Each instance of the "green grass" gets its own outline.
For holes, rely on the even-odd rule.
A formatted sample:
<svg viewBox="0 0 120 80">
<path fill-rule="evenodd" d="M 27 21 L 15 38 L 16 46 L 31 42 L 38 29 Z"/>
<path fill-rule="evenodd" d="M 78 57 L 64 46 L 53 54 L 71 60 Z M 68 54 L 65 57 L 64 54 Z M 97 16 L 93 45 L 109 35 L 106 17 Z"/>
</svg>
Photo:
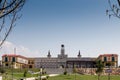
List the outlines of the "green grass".
<svg viewBox="0 0 120 80">
<path fill-rule="evenodd" d="M 49 77 L 49 79 L 47 80 L 97 80 L 98 76 L 97 78 L 97 75 L 82 75 L 76 74 L 78 75 L 72 74 L 70 75 L 61 75 L 54 77 Z M 120 76 L 110 76 L 110 80 L 120 80 Z M 100 79 L 103 80 L 108 80 L 108 76 L 101 76 Z"/>
<path fill-rule="evenodd" d="M 86 75 L 72 74 L 69 74 L 65 75 L 61 75 L 53 77 L 49 77 L 48 80 L 97 80 L 98 79 L 97 75 Z M 14 70 L 10 69 L 6 69 L 5 71 L 7 72 L 3 74 L 3 80 L 11 80 L 12 78 L 12 70 L 13 72 L 13 78 L 19 80 L 21 79 L 19 78 L 24 78 L 23 73 L 24 75 L 24 71 L 27 69 L 20 69 L 22 70 L 18 69 L 12 69 Z M 118 75 L 111 75 L 110 78 L 110 80 L 120 80 L 120 75 L 116 76 Z M 26 76 L 27 78 L 30 77 L 37 77 L 40 75 L 38 74 L 33 74 L 33 75 L 29 73 L 28 72 Z M 100 79 L 103 80 L 108 80 L 108 76 L 101 76 Z M 37 72 L 40 70 L 38 69 L 31 69 L 31 71 Z"/>
<path fill-rule="evenodd" d="M 19 73 L 21 72 L 17 73 L 13 73 L 13 78 L 16 79 L 24 78 L 23 73 Z M 12 73 L 7 73 L 9 74 L 3 74 L 3 80 L 5 80 L 6 77 L 6 80 L 11 79 L 12 79 Z M 26 76 L 27 78 L 30 77 L 37 77 L 39 75 L 37 74 L 33 74 L 33 75 L 29 73 L 28 72 Z"/>
<path fill-rule="evenodd" d="M 7 79 L 11 80 L 12 78 L 12 70 L 13 72 L 13 78 L 16 79 L 20 80 L 20 78 L 24 78 L 24 71 L 28 69 L 25 69 L 5 69 L 5 73 L 3 75 L 2 73 L 3 79 L 4 80 L 9 80 Z M 26 78 L 27 76 L 27 78 L 30 77 L 38 77 L 38 74 L 31 74 L 27 72 Z M 30 70 L 36 72 L 40 71 L 37 69 L 29 69 Z"/>
</svg>

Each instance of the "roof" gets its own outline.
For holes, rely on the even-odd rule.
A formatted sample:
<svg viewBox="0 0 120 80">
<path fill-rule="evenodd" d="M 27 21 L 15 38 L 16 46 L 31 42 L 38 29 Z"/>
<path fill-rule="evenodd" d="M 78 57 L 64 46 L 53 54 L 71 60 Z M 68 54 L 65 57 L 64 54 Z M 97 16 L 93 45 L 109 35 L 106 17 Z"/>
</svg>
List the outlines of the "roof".
<svg viewBox="0 0 120 80">
<path fill-rule="evenodd" d="M 119 56 L 116 54 L 103 54 L 99 55 L 99 57 L 104 56 Z"/>
<path fill-rule="evenodd" d="M 95 58 L 83 57 L 85 58 L 68 58 L 67 61 L 95 61 L 97 59 Z"/>
<path fill-rule="evenodd" d="M 53 58 L 43 57 L 28 57 L 29 60 L 42 60 L 40 59 L 44 60 L 46 59 L 53 60 L 57 59 L 59 58 L 51 57 Z"/>
<path fill-rule="evenodd" d="M 28 59 L 28 58 L 20 55 L 12 54 L 5 54 L 1 56 L 3 57 L 7 56 L 12 57 L 18 57 L 26 59 Z"/>
</svg>

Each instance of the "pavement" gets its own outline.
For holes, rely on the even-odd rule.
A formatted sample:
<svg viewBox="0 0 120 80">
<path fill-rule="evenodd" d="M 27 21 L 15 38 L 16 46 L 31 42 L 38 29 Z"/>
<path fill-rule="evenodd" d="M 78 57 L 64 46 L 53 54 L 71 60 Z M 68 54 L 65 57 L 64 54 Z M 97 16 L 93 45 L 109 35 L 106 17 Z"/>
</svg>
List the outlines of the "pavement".
<svg viewBox="0 0 120 80">
<path fill-rule="evenodd" d="M 60 74 L 49 74 L 49 78 L 50 77 L 58 76 Z M 30 77 L 32 78 L 26 78 L 26 80 L 35 80 L 35 77 Z M 45 76 L 41 76 L 42 79 L 47 77 Z"/>
<path fill-rule="evenodd" d="M 0 76 L 0 80 L 2 80 L 2 76 Z"/>
<path fill-rule="evenodd" d="M 58 76 L 60 74 L 49 74 L 49 78 L 50 77 Z M 35 77 L 30 77 L 32 78 L 26 78 L 26 80 L 35 80 Z M 46 78 L 46 76 L 41 76 L 42 79 Z M 2 80 L 2 76 L 0 76 L 0 80 Z"/>
<path fill-rule="evenodd" d="M 49 77 L 59 76 L 58 75 L 60 74 L 50 74 Z"/>
</svg>

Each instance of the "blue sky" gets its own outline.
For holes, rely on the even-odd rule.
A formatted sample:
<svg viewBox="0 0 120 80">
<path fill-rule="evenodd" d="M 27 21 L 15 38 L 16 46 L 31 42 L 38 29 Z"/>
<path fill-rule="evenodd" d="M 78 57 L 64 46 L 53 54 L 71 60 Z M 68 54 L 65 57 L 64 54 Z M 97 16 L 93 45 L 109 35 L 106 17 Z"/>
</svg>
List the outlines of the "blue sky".
<svg viewBox="0 0 120 80">
<path fill-rule="evenodd" d="M 106 16 L 106 9 L 110 9 L 109 8 L 107 0 L 27 0 L 26 4 L 22 10 L 22 15 L 21 19 L 16 22 L 16 26 L 11 33 L 7 41 L 16 47 L 20 49 L 18 49 L 17 54 L 33 56 L 46 56 L 49 49 L 51 52 L 52 56 L 58 56 L 56 55 L 60 53 L 60 45 L 63 44 L 65 45 L 66 52 L 70 57 L 75 56 L 73 57 L 77 56 L 79 50 L 81 50 L 81 52 L 82 56 L 86 57 L 91 56 L 91 57 L 95 57 L 99 56 L 99 54 L 111 53 L 115 53 L 120 54 L 120 19 L 113 17 L 112 16 L 110 20 L 108 16 Z M 3 49 L 2 55 L 5 51 L 5 53 L 12 53 L 12 50 L 9 50 Z M 25 48 L 26 52 L 22 51 L 19 50 L 22 49 Z"/>
</svg>

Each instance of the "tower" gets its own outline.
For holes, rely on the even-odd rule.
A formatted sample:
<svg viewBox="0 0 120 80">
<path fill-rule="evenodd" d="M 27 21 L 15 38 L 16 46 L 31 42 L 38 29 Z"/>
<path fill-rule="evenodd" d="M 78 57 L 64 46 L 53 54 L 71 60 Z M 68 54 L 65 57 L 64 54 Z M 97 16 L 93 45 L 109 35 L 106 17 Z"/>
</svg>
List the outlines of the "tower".
<svg viewBox="0 0 120 80">
<path fill-rule="evenodd" d="M 79 49 L 78 56 L 78 58 L 81 58 L 81 54 Z"/>
<path fill-rule="evenodd" d="M 47 57 L 50 58 L 51 58 L 50 50 L 49 49 Z"/>
<path fill-rule="evenodd" d="M 61 55 L 65 55 L 65 49 L 63 43 L 61 46 Z"/>
<path fill-rule="evenodd" d="M 63 43 L 61 46 L 60 54 L 58 54 L 58 63 L 59 61 L 58 66 L 61 66 L 62 68 L 66 67 L 67 54 L 66 56 L 65 51 L 65 47 Z"/>
<path fill-rule="evenodd" d="M 66 59 L 67 57 L 67 55 L 65 53 L 65 48 L 63 44 L 61 46 L 60 55 L 59 53 L 58 58 L 62 59 Z"/>
</svg>

